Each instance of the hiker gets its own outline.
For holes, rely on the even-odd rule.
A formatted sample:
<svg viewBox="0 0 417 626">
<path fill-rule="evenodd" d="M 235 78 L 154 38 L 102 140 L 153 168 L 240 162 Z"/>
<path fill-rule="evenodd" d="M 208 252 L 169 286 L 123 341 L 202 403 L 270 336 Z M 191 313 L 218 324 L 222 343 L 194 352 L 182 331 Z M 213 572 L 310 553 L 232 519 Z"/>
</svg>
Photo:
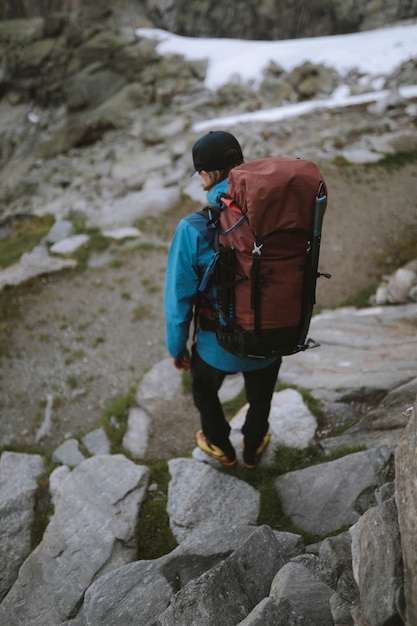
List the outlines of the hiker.
<svg viewBox="0 0 417 626">
<path fill-rule="evenodd" d="M 201 420 L 201 428 L 196 435 L 196 441 L 199 448 L 226 467 L 233 467 L 237 463 L 236 452 L 229 438 L 231 428 L 225 418 L 218 394 L 226 375 L 241 372 L 244 378 L 246 395 L 249 406 L 242 429 L 243 439 L 243 460 L 246 468 L 253 469 L 257 467 L 269 441 L 268 422 L 271 401 L 281 363 L 281 356 L 260 361 L 236 356 L 227 351 L 218 344 L 212 325 L 210 309 L 198 300 L 198 289 L 203 273 L 213 256 L 212 242 L 208 236 L 207 217 L 197 212 L 184 218 L 179 222 L 170 247 L 167 263 L 165 292 L 166 332 L 167 347 L 177 369 L 181 371 L 190 370 L 193 399 Z M 219 194 L 226 192 L 230 170 L 244 162 L 241 146 L 238 141 L 231 133 L 219 130 L 207 133 L 195 142 L 192 151 L 194 172 L 201 176 L 209 205 L 221 205 Z M 198 324 L 190 355 L 187 346 L 195 305 L 199 307 Z M 215 298 L 214 287 L 208 297 Z"/>
</svg>

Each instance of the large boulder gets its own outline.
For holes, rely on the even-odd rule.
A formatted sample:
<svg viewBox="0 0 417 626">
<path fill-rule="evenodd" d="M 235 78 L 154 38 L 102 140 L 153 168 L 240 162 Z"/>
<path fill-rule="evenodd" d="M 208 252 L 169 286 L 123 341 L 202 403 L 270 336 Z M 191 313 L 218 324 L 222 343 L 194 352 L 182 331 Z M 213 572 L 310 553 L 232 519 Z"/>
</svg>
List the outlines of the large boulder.
<svg viewBox="0 0 417 626">
<path fill-rule="evenodd" d="M 295 526 L 313 534 L 323 536 L 356 522 L 364 511 L 375 503 L 374 490 L 385 482 L 389 471 L 392 452 L 387 448 L 381 448 L 354 453 L 333 461 L 286 473 L 274 481 L 285 513 Z"/>
<path fill-rule="evenodd" d="M 377 626 L 382 626 L 389 623 L 400 623 L 399 609 L 402 601 L 403 587 L 403 570 L 400 535 L 399 531 L 397 510 L 394 498 L 391 498 L 368 510 L 350 530 L 352 537 L 352 557 L 353 573 L 359 589 L 359 606 L 353 611 L 356 623 L 361 625 L 370 624 Z"/>
<path fill-rule="evenodd" d="M 134 559 L 136 551 L 136 529 L 140 504 L 144 499 L 149 479 L 149 468 L 135 465 L 120 455 L 100 455 L 84 461 L 60 483 L 58 491 L 54 496 L 55 511 L 40 543 L 21 566 L 18 578 L 0 606 L 0 624 L 58 624 L 71 617 L 78 608 L 86 590 L 97 575 L 102 574 Z"/>
<path fill-rule="evenodd" d="M 407 625 L 417 623 L 417 599 L 415 591 L 415 582 L 417 578 L 417 553 L 416 549 L 417 541 L 417 460 L 416 452 L 417 448 L 417 402 L 414 402 L 413 409 L 408 423 L 395 453 L 395 477 L 396 493 L 395 498 L 398 511 L 398 520 L 404 568 L 404 580 L 405 612 L 404 618 Z"/>
<path fill-rule="evenodd" d="M 31 534 L 34 517 L 36 491 L 38 487 L 37 478 L 44 471 L 45 463 L 41 456 L 21 453 L 3 452 L 0 461 L 0 602 L 16 579 L 19 568 L 31 551 L 32 547 Z"/>
<path fill-rule="evenodd" d="M 180 542 L 188 537 L 210 530 L 221 529 L 224 525 L 243 524 L 255 524 L 259 513 L 260 496 L 258 491 L 247 483 L 232 476 L 220 472 L 206 464 L 191 459 L 179 458 L 169 461 L 169 468 L 172 478 L 169 485 L 167 510 L 170 520 L 170 527 L 176 539 Z"/>
</svg>

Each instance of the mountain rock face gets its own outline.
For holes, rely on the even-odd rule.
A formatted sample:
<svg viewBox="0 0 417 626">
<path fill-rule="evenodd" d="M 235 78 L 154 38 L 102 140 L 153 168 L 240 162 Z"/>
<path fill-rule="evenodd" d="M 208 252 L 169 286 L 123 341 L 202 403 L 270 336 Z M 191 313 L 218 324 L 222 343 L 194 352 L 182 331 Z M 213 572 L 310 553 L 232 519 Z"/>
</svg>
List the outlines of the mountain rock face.
<svg viewBox="0 0 417 626">
<path fill-rule="evenodd" d="M 350 0 L 342 3 L 337 0 L 310 2 L 306 0 L 281 0 L 277 2 L 248 0 L 244 3 L 234 0 L 225 3 L 220 0 L 120 0 L 111 3 L 107 0 L 101 0 L 95 3 L 90 0 L 54 0 L 53 12 L 63 13 L 81 6 L 87 9 L 93 16 L 104 15 L 110 8 L 125 16 L 129 14 L 137 21 L 149 21 L 152 25 L 181 35 L 201 37 L 225 37 L 249 39 L 271 40 L 330 35 L 368 30 L 390 24 L 396 21 L 417 17 L 417 0 L 405 2 L 401 0 L 389 1 L 368 0 L 361 2 Z M 10 19 L 40 16 L 45 17 L 51 10 L 51 2 L 47 5 L 40 0 L 4 0 L 0 13 L 0 19 Z"/>
</svg>

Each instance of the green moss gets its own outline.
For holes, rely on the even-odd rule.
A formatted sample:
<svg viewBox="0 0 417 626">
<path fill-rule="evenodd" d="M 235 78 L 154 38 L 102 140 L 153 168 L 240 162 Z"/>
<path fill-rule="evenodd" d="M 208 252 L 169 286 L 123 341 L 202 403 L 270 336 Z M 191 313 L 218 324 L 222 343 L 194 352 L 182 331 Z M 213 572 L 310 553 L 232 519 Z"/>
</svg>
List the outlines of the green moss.
<svg viewBox="0 0 417 626">
<path fill-rule="evenodd" d="M 192 393 L 191 384 L 190 373 L 189 371 L 185 371 L 183 372 L 182 373 L 182 386 L 185 393 L 191 394 Z"/>
<path fill-rule="evenodd" d="M 147 318 L 152 318 L 153 314 L 152 310 L 150 306 L 146 304 L 142 304 L 144 305 L 140 305 L 133 310 L 132 315 L 131 321 L 133 322 L 137 322 Z"/>
<path fill-rule="evenodd" d="M 0 267 L 5 268 L 10 266 L 18 262 L 23 253 L 31 251 L 49 231 L 54 221 L 54 217 L 48 214 L 42 217 L 32 216 L 23 220 L 17 220 L 13 221 L 10 227 L 10 232 L 6 238 L 1 240 L 0 245 Z"/>
<path fill-rule="evenodd" d="M 377 168 L 383 168 L 389 171 L 395 171 L 413 162 L 417 161 L 417 150 L 410 151 L 402 151 L 391 154 L 387 154 L 382 159 L 375 163 L 366 164 L 366 168 L 370 170 Z"/>
<path fill-rule="evenodd" d="M 102 424 L 109 439 L 111 444 L 111 454 L 126 453 L 122 448 L 122 441 L 127 428 L 129 409 L 136 404 L 135 393 L 136 395 L 136 387 L 131 387 L 125 395 L 115 397 L 109 405 L 104 411 L 102 417 Z"/>
<path fill-rule="evenodd" d="M 11 349 L 12 331 L 17 320 L 19 320 L 21 316 L 21 312 L 18 291 L 15 287 L 7 286 L 2 290 L 0 292 L 0 358 L 10 355 Z"/>
<path fill-rule="evenodd" d="M 333 159 L 333 163 L 338 167 L 341 168 L 345 167 L 349 167 L 351 165 L 349 161 L 343 156 L 342 155 L 338 155 Z"/>
<path fill-rule="evenodd" d="M 97 229 L 88 229 L 84 231 L 90 238 L 74 252 L 71 256 L 77 260 L 77 270 L 82 271 L 88 267 L 88 262 L 90 257 L 93 252 L 102 252 L 108 248 L 110 244 L 110 240 L 99 232 Z"/>
<path fill-rule="evenodd" d="M 45 473 L 38 481 L 38 488 L 35 495 L 34 520 L 31 529 L 31 548 L 32 550 L 41 542 L 46 528 L 50 520 L 53 510 L 49 487 L 49 473 Z"/>
<path fill-rule="evenodd" d="M 358 308 L 365 308 L 369 306 L 371 296 L 376 293 L 377 286 L 376 284 L 372 284 L 357 292 L 356 294 L 348 298 L 341 303 L 341 306 L 352 306 Z"/>
<path fill-rule="evenodd" d="M 172 551 L 178 545 L 169 527 L 169 518 L 167 512 L 167 494 L 170 477 L 167 463 L 163 462 L 149 466 L 151 473 L 151 483 L 156 486 L 155 491 L 148 491 L 148 497 L 142 505 L 140 515 L 138 529 L 138 559 L 142 560 L 155 559 Z"/>
</svg>

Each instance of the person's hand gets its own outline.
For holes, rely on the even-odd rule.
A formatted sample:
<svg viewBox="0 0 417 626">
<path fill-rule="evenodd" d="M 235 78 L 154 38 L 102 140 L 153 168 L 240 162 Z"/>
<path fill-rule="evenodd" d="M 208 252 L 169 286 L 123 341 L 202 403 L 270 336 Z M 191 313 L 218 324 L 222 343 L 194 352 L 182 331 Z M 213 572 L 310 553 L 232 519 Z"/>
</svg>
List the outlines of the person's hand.
<svg viewBox="0 0 417 626">
<path fill-rule="evenodd" d="M 181 371 L 188 371 L 190 367 L 190 354 L 188 350 L 186 350 L 174 359 L 174 364 L 175 368 Z"/>
</svg>

